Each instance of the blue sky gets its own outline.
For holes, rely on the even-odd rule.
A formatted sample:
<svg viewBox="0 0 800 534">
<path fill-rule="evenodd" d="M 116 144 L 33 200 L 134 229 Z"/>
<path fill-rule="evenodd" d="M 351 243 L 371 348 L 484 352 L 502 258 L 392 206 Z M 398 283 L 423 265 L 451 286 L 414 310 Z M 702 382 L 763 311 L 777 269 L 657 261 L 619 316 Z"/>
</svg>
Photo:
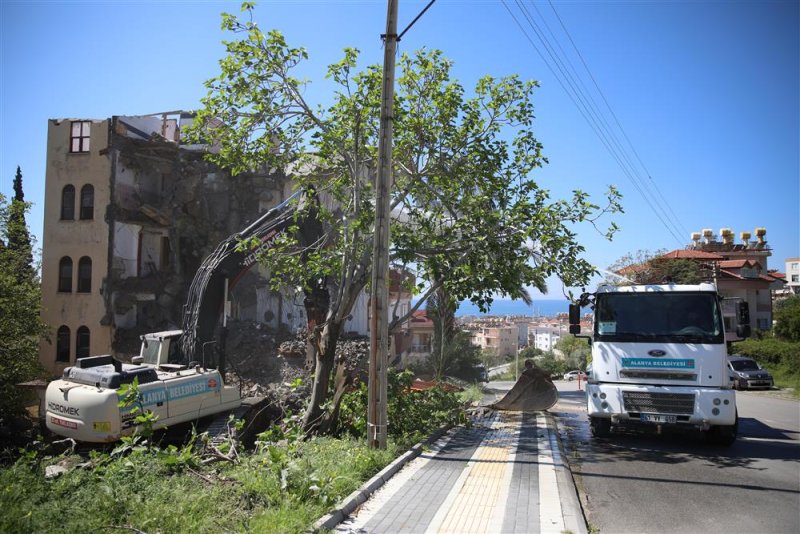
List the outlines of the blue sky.
<svg viewBox="0 0 800 534">
<path fill-rule="evenodd" d="M 783 270 L 785 258 L 800 256 L 800 14 L 797 0 L 751 1 L 527 1 L 523 12 L 514 0 L 458 1 L 438 0 L 404 37 L 399 50 L 412 51 L 420 47 L 439 48 L 455 63 L 455 74 L 467 88 L 483 75 L 501 76 L 515 73 L 542 83 L 535 96 L 537 136 L 550 163 L 534 177 L 558 199 L 579 187 L 598 198 L 613 183 L 624 193 L 625 214 L 614 218 L 621 229 L 612 243 L 587 226 L 577 229 L 590 261 L 602 269 L 630 251 L 683 248 L 689 241 L 689 232 L 730 227 L 737 233 L 764 226 L 773 254 L 768 267 Z M 35 204 L 27 222 L 41 243 L 47 122 L 51 118 L 101 118 L 197 108 L 204 92 L 203 81 L 215 75 L 223 51 L 219 13 L 238 12 L 239 2 L 166 1 L 1 1 L 0 6 L 0 128 L 0 191 L 10 197 L 17 164 L 23 169 L 25 198 Z M 380 35 L 385 30 L 385 1 L 291 1 L 259 2 L 254 15 L 262 28 L 282 30 L 291 45 L 306 47 L 311 57 L 302 74 L 313 82 L 306 96 L 323 104 L 329 97 L 329 87 L 323 80 L 326 65 L 340 59 L 343 47 L 359 47 L 365 64 L 382 62 Z M 526 23 L 529 13 L 556 52 L 562 50 L 601 110 L 630 165 L 622 169 L 571 100 L 550 68 L 520 29 L 505 6 L 513 12 L 546 58 L 547 49 Z M 409 23 L 428 2 L 400 0 L 400 29 Z M 561 285 L 551 280 L 549 298 L 561 297 Z M 630 176 L 646 194 L 648 201 L 639 193 Z M 585 60 L 592 77 L 582 68 Z"/>
</svg>

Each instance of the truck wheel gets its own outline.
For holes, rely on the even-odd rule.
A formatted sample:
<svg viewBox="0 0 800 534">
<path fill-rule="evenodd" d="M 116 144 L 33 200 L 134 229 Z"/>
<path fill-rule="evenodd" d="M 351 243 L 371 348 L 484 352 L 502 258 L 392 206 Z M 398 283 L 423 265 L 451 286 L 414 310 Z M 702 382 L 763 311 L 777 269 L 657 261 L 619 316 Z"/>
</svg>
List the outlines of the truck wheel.
<svg viewBox="0 0 800 534">
<path fill-rule="evenodd" d="M 609 419 L 603 418 L 594 417 L 590 417 L 590 428 L 592 436 L 596 438 L 605 438 L 610 436 L 611 430 L 611 424 Z"/>
<path fill-rule="evenodd" d="M 738 412 L 735 421 L 733 425 L 714 425 L 705 432 L 705 436 L 708 442 L 713 445 L 724 446 L 731 446 L 735 441 L 738 434 Z"/>
</svg>

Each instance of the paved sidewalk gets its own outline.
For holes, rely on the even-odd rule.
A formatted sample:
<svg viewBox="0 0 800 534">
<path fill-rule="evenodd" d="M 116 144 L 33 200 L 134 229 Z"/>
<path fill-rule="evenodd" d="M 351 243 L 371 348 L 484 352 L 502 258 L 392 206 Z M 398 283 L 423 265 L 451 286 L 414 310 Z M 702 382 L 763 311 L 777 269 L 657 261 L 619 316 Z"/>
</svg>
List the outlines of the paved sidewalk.
<svg viewBox="0 0 800 534">
<path fill-rule="evenodd" d="M 347 518 L 334 528 L 334 532 L 352 534 L 451 533 L 456 534 L 481 533 L 586 533 L 586 527 L 569 471 L 562 463 L 554 423 L 550 415 L 545 413 L 496 412 L 489 410 L 486 415 L 475 419 L 471 428 L 460 427 L 452 430 L 416 458 L 407 463 Z"/>
</svg>

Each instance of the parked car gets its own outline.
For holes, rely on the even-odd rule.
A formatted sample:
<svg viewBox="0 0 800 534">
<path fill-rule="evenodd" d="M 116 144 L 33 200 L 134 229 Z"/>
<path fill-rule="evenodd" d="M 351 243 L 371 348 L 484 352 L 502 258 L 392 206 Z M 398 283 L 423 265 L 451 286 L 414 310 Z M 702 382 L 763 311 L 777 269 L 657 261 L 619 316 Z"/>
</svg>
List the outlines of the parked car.
<svg viewBox="0 0 800 534">
<path fill-rule="evenodd" d="M 478 364 L 474 366 L 478 375 L 478 380 L 481 382 L 489 382 L 488 370 L 484 364 Z"/>
<path fill-rule="evenodd" d="M 568 381 L 572 381 L 576 379 L 580 378 L 580 380 L 586 380 L 587 376 L 585 372 L 578 370 L 573 370 L 568 372 L 563 375 L 563 379 Z"/>
<path fill-rule="evenodd" d="M 728 357 L 729 378 L 731 382 L 731 386 L 736 389 L 772 388 L 774 384 L 773 378 L 769 372 L 752 359 L 738 355 L 733 355 Z"/>
</svg>

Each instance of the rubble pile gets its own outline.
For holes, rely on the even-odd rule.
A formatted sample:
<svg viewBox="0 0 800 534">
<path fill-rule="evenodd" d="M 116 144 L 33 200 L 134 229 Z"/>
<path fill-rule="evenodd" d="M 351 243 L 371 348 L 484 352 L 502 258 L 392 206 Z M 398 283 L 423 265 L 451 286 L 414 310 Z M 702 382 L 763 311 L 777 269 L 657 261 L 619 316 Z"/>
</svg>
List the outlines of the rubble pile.
<svg viewBox="0 0 800 534">
<path fill-rule="evenodd" d="M 307 332 L 300 332 L 291 337 L 286 331 L 278 332 L 261 323 L 249 321 L 231 321 L 228 326 L 229 332 L 226 347 L 229 374 L 228 381 L 240 385 L 243 397 L 265 397 L 273 399 L 274 403 L 295 409 L 301 407 L 310 394 L 313 376 L 305 367 Z M 344 361 L 348 372 L 365 376 L 369 352 L 369 339 L 349 337 L 339 341 L 337 345 L 336 362 Z"/>
</svg>

